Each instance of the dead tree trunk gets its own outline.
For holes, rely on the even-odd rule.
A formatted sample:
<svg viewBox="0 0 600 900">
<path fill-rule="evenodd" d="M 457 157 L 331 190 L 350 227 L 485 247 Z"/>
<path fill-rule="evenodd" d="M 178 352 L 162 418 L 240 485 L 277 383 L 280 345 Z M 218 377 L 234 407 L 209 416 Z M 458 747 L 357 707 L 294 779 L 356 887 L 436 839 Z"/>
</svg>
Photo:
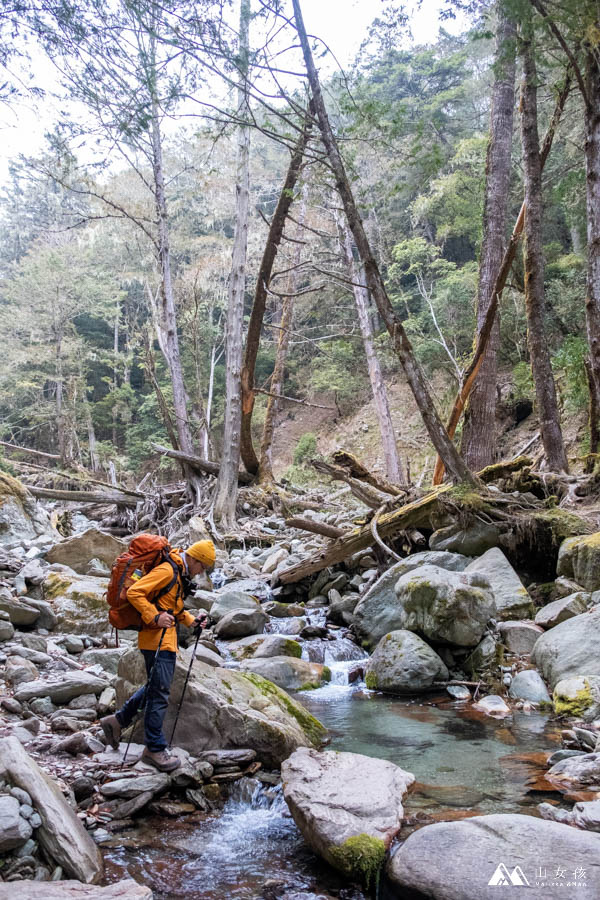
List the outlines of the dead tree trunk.
<svg viewBox="0 0 600 900">
<path fill-rule="evenodd" d="M 510 181 L 515 82 L 515 25 L 502 10 L 499 3 L 501 17 L 498 26 L 489 141 L 487 151 L 485 200 L 477 304 L 477 329 L 481 328 L 492 299 L 495 278 L 501 264 L 506 230 L 507 205 Z M 500 339 L 499 315 L 496 315 L 484 357 L 465 412 L 461 449 L 466 462 L 475 471 L 493 463 L 496 446 L 496 411 L 497 355 Z"/>
<path fill-rule="evenodd" d="M 236 189 L 236 218 L 229 289 L 226 334 L 226 394 L 223 447 L 214 506 L 215 519 L 224 528 L 234 527 L 237 495 L 237 478 L 240 456 L 241 424 L 241 382 L 243 310 L 244 304 L 249 200 L 249 151 L 250 141 L 248 85 L 250 0 L 241 0 L 240 11 L 239 57 L 240 83 L 238 90 L 238 116 L 243 122 L 238 129 L 238 143 Z"/>
<path fill-rule="evenodd" d="M 254 449 L 251 430 L 252 415 L 255 401 L 254 380 L 256 361 L 258 353 L 269 285 L 276 256 L 282 237 L 286 219 L 294 197 L 294 192 L 308 141 L 311 122 L 311 112 L 307 110 L 303 130 L 293 151 L 287 173 L 270 226 L 256 284 L 254 300 L 247 332 L 244 362 L 241 372 L 241 397 L 242 407 L 241 430 L 241 457 L 246 469 L 254 475 L 259 471 L 259 462 Z"/>
<path fill-rule="evenodd" d="M 600 412 L 597 401 L 600 396 L 600 65 L 597 54 L 597 47 L 588 52 L 586 69 L 585 136 L 587 226 L 587 255 L 586 324 L 589 349 L 590 369 L 593 382 L 593 397 L 590 390 L 590 416 L 591 452 L 598 452 L 598 416 Z"/>
<path fill-rule="evenodd" d="M 293 0 L 295 22 L 301 45 L 320 131 L 334 177 L 336 186 L 343 203 L 349 227 L 352 232 L 364 269 L 367 285 L 385 323 L 428 432 L 433 444 L 445 463 L 447 470 L 454 481 L 474 482 L 473 476 L 450 439 L 440 419 L 409 340 L 400 320 L 396 317 L 370 246 L 355 202 L 342 158 L 327 113 L 316 68 L 302 16 L 299 0 Z"/>
<path fill-rule="evenodd" d="M 548 465 L 552 471 L 568 471 L 568 464 L 563 441 L 555 386 L 545 328 L 545 312 L 544 263 L 542 246 L 543 208 L 541 169 L 537 119 L 537 73 L 534 59 L 530 23 L 525 23 L 523 36 L 520 42 L 520 49 L 523 65 L 523 72 L 520 101 L 526 211 L 524 256 L 525 268 L 525 296 L 528 331 L 528 343 L 536 394 L 541 434 Z"/>
<path fill-rule="evenodd" d="M 337 221 L 341 232 L 341 245 L 350 280 L 357 310 L 370 381 L 381 438 L 386 473 L 386 477 L 393 483 L 406 483 L 406 476 L 402 469 L 392 422 L 386 387 L 377 355 L 375 351 L 371 321 L 369 314 L 369 296 L 363 274 L 358 268 L 353 256 L 351 236 L 347 225 L 341 221 Z"/>
</svg>

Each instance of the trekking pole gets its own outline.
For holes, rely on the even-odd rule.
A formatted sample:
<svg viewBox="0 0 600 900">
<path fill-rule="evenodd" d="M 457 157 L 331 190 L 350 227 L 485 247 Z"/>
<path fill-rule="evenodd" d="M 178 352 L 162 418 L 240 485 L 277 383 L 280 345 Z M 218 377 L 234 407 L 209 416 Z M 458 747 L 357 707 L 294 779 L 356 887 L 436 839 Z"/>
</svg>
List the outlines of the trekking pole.
<svg viewBox="0 0 600 900">
<path fill-rule="evenodd" d="M 202 629 L 202 625 L 197 625 L 194 629 L 194 634 L 196 635 L 196 639 L 191 657 L 186 676 L 182 692 L 176 713 L 175 719 L 171 733 L 169 743 L 169 748 L 171 748 L 179 716 L 182 706 L 190 675 Z"/>
<path fill-rule="evenodd" d="M 133 735 L 137 723 L 141 714 L 145 709 L 147 699 L 153 676 L 156 663 L 167 628 L 165 626 L 162 630 L 158 646 L 154 656 L 151 668 L 148 676 L 143 700 L 130 727 L 130 733 L 126 749 L 120 768 L 122 769 L 125 764 L 132 740 Z"/>
</svg>

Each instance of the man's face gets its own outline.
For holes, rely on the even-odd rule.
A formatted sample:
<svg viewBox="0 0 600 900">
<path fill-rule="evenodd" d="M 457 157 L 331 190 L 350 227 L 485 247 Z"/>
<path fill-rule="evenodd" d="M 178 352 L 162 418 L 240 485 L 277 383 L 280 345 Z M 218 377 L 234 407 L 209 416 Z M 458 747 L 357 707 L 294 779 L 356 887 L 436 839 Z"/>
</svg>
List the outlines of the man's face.
<svg viewBox="0 0 600 900">
<path fill-rule="evenodd" d="M 192 578 L 202 575 L 205 570 L 203 565 L 201 562 L 186 554 L 187 558 L 188 568 L 189 573 Z"/>
</svg>

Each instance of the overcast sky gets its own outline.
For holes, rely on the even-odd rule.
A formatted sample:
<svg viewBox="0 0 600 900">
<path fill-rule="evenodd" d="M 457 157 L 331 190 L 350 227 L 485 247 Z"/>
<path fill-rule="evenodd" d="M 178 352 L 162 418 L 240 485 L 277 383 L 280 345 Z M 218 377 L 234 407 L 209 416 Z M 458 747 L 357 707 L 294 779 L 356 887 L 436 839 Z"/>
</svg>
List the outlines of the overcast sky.
<svg viewBox="0 0 600 900">
<path fill-rule="evenodd" d="M 381 13 L 383 5 L 382 0 L 303 0 L 302 5 L 307 31 L 320 37 L 327 43 L 342 66 L 347 66 L 355 57 L 371 23 Z M 58 116 L 59 110 L 56 100 L 47 95 L 42 101 L 25 100 L 0 113 L 0 184 L 6 180 L 8 173 L 8 161 L 22 153 L 32 156 L 43 148 L 45 133 L 51 129 Z M 413 9 L 410 18 L 410 25 L 414 41 L 419 44 L 435 41 L 440 25 L 438 14 L 443 0 L 422 0 L 420 7 Z M 51 63 L 39 52 L 33 57 L 33 67 L 36 83 L 50 91 L 57 86 L 55 71 Z M 444 28 L 455 33 L 465 27 L 464 22 L 444 22 Z M 326 70 L 324 63 L 319 61 L 321 68 Z"/>
</svg>

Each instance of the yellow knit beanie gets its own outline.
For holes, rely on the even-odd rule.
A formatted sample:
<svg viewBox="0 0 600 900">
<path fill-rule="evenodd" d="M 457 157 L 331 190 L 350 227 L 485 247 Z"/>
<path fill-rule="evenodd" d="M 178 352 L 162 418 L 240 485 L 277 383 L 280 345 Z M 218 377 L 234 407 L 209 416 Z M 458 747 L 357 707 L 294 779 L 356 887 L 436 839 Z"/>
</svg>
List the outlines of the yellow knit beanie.
<svg viewBox="0 0 600 900">
<path fill-rule="evenodd" d="M 214 565 L 216 556 L 214 543 L 210 540 L 202 540 L 194 543 L 189 547 L 185 551 L 189 556 L 198 561 L 207 569 L 211 569 Z"/>
</svg>

